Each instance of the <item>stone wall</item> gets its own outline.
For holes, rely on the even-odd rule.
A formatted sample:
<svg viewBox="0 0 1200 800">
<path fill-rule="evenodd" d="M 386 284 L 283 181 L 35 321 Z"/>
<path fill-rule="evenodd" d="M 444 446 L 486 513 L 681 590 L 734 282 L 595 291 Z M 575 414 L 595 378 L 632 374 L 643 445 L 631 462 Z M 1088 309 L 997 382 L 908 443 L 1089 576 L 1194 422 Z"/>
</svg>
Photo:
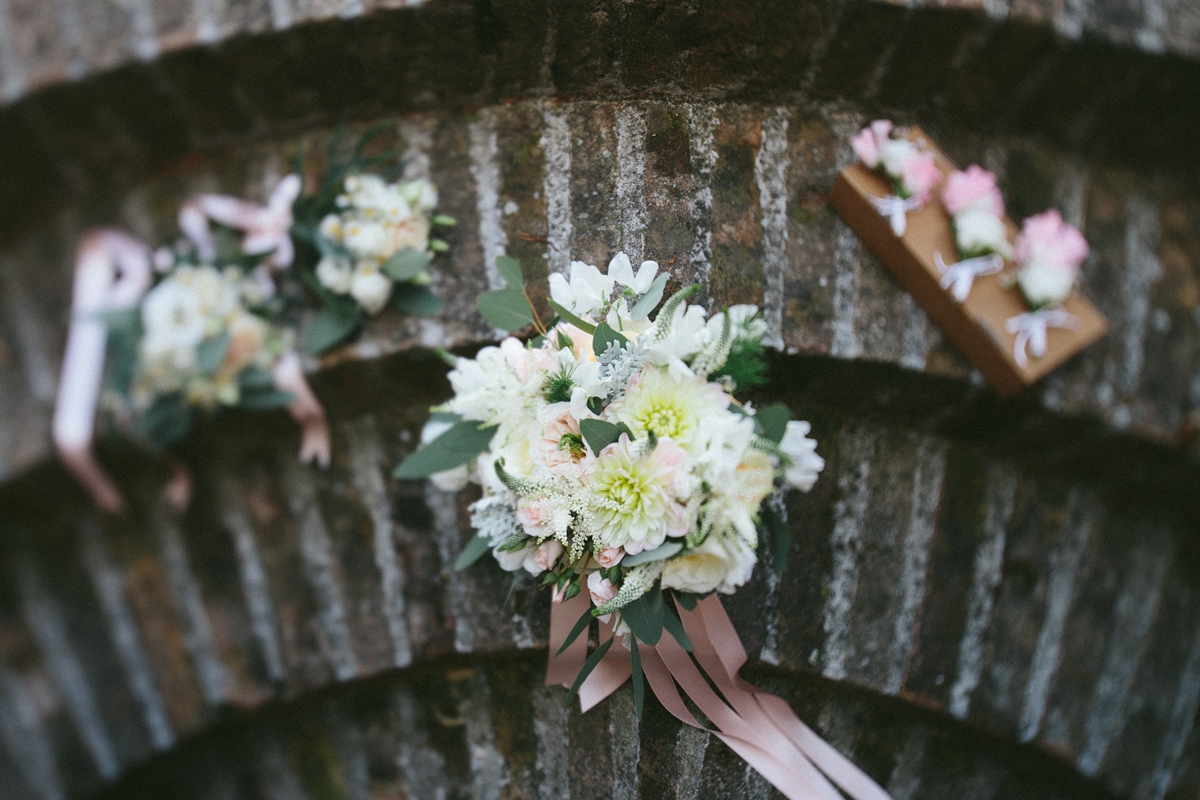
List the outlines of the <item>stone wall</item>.
<svg viewBox="0 0 1200 800">
<path fill-rule="evenodd" d="M 159 28 L 173 4 L 74 4 L 86 34 L 35 63 L 23 56 L 25 84 L 13 81 L 6 52 L 25 52 L 46 9 L 10 0 L 0 63 L 12 103 L 0 113 L 0 218 L 0 717 L 0 794 L 6 797 L 676 797 L 772 796 L 719 741 L 682 729 L 652 703 L 639 729 L 627 693 L 583 718 L 541 685 L 548 600 L 487 567 L 451 574 L 470 499 L 387 477 L 413 443 L 428 406 L 449 394 L 432 345 L 469 352 L 494 335 L 474 312 L 474 296 L 497 279 L 487 265 L 506 252 L 539 278 L 575 257 L 601 264 L 617 249 L 658 260 L 677 280 L 700 283 L 704 303 L 758 302 L 775 346 L 770 394 L 813 422 L 828 468 L 814 492 L 787 500 L 795 536 L 786 573 L 765 566 L 728 604 L 754 660 L 752 678 L 781 693 L 824 735 L 901 798 L 1187 798 L 1200 792 L 1200 656 L 1195 439 L 1200 399 L 1200 209 L 1190 123 L 1200 112 L 1188 6 L 911 8 L 869 2 L 716 4 L 435 2 L 411 9 L 196 2 Z M 118 224 L 155 243 L 176 235 L 172 213 L 190 192 L 219 190 L 259 197 L 298 160 L 317 172 L 339 115 L 355 130 L 389 119 L 411 170 L 440 184 L 443 209 L 460 220 L 434 278 L 448 310 L 434 321 L 384 316 L 363 340 L 309 367 L 335 426 L 335 463 L 327 472 L 294 466 L 295 433 L 283 416 L 229 416 L 200 428 L 179 451 L 197 472 L 198 498 L 177 521 L 154 502 L 166 467 L 120 445 L 104 453 L 136 502 L 128 518 L 98 519 L 49 456 L 48 420 L 67 317 L 72 249 L 88 224 Z M 1111 335 L 1023 396 L 1000 402 L 829 208 L 824 198 L 859 126 L 881 110 L 924 125 L 959 162 L 978 161 L 999 174 L 1015 218 L 1056 205 L 1092 242 L 1083 285 L 1112 322 Z M 106 70 L 80 83 L 51 85 L 92 70 Z M 219 46 L 187 48 L 201 34 Z"/>
</svg>

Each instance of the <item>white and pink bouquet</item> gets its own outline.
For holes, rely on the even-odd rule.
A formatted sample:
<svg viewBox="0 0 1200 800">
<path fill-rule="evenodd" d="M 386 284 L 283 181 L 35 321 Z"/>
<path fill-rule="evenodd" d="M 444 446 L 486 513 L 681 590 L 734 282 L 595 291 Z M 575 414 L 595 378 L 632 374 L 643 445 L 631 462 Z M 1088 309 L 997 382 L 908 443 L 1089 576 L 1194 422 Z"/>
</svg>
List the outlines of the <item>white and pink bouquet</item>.
<svg viewBox="0 0 1200 800">
<path fill-rule="evenodd" d="M 518 263 L 502 256 L 496 265 L 508 286 L 482 295 L 478 305 L 485 319 L 505 331 L 533 325 L 538 335 L 526 342 L 512 336 L 470 358 L 449 357 L 454 398 L 437 408 L 422 438 L 426 443 L 395 470 L 398 478 L 428 478 L 450 491 L 474 481 L 483 493 L 470 507 L 475 535 L 455 563 L 460 570 L 490 550 L 504 570 L 531 573 L 553 590 L 548 683 L 561 683 L 580 695 L 585 711 L 632 676 L 636 709 L 641 712 L 645 679 L 670 711 L 689 724 L 699 725 L 679 700 L 676 683 L 702 708 L 723 738 L 790 797 L 825 797 L 826 775 L 861 797 L 887 797 L 845 759 L 813 744 L 811 734 L 780 699 L 754 689 L 735 677 L 746 656 L 714 592 L 730 594 L 749 580 L 764 541 L 782 568 L 791 530 L 767 500 L 788 487 L 808 491 L 824 466 L 807 422 L 791 421 L 784 405 L 756 408 L 741 398 L 743 389 L 765 382 L 762 340 L 767 329 L 754 306 L 739 304 L 711 315 L 686 301 L 697 287 L 685 287 L 660 304 L 668 278 L 650 260 L 635 270 L 623 252 L 603 272 L 591 265 L 573 261 L 569 277 L 551 275 L 549 306 L 557 315 L 544 325 L 531 304 Z M 598 616 L 600 646 L 587 659 L 589 625 Z M 697 671 L 697 663 L 726 696 L 720 701 Z"/>
<path fill-rule="evenodd" d="M 851 143 L 855 153 L 864 166 L 889 180 L 893 187 L 893 195 L 873 199 L 879 213 L 888 218 L 896 236 L 902 236 L 906 229 L 906 214 L 919 210 L 932 198 L 934 190 L 942 180 L 942 174 L 936 163 L 933 153 L 911 140 L 904 129 L 896 128 L 890 120 L 876 120 L 854 137 Z"/>
<path fill-rule="evenodd" d="M 951 227 L 961 260 L 947 267 L 939 251 L 935 255 L 935 262 L 942 274 L 941 286 L 949 290 L 959 303 L 965 301 L 976 278 L 1002 271 L 1005 260 L 1011 258 L 1013 250 L 1008 238 L 1003 197 L 998 188 L 995 174 L 972 163 L 965 171 L 955 171 L 947 177 L 941 193 L 942 200 L 951 220 Z"/>
<path fill-rule="evenodd" d="M 1056 209 L 1025 219 L 1015 245 L 1015 257 L 1018 267 L 1014 281 L 1030 311 L 1010 317 L 1006 324 L 1008 332 L 1015 335 L 1014 357 L 1020 366 L 1028 364 L 1027 350 L 1039 359 L 1046 353 L 1048 329 L 1053 327 L 1072 329 L 1078 327 L 1078 319 L 1062 305 L 1074 292 L 1082 264 L 1089 252 L 1088 243 L 1079 230 L 1064 221 Z"/>
</svg>

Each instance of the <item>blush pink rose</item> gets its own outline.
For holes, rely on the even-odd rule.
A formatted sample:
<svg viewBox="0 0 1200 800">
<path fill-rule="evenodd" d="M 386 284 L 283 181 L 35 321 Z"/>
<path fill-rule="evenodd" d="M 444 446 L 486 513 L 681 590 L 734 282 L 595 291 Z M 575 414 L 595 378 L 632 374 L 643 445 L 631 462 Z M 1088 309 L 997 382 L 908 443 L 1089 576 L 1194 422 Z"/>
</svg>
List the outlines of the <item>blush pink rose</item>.
<svg viewBox="0 0 1200 800">
<path fill-rule="evenodd" d="M 980 167 L 976 164 L 972 164 L 964 171 L 956 171 L 947 177 L 942 193 L 942 200 L 948 212 L 952 215 L 957 215 L 969 209 L 983 210 L 998 218 L 1004 216 L 1004 204 L 1002 196 L 998 188 L 995 174 Z"/>
<path fill-rule="evenodd" d="M 614 586 L 612 582 L 605 578 L 598 572 L 594 572 L 588 575 L 587 585 L 590 597 L 594 605 L 598 607 L 611 600 L 616 596 L 618 589 Z"/>
<path fill-rule="evenodd" d="M 934 189 L 942 179 L 942 174 L 930 152 L 917 151 L 903 161 L 901 165 L 901 181 L 911 196 L 916 198 L 922 202 L 928 202 Z"/>
<path fill-rule="evenodd" d="M 521 500 L 518 506 L 516 516 L 529 536 L 540 538 L 549 535 L 549 510 L 539 502 L 533 501 Z"/>
<path fill-rule="evenodd" d="M 542 461 L 549 470 L 560 474 L 570 472 L 577 462 L 575 458 L 569 450 L 560 447 L 561 440 L 566 434 L 581 435 L 579 422 L 570 412 L 570 404 L 565 402 L 556 404 L 559 408 L 547 423 L 542 437 L 537 443 L 537 449 Z"/>
<path fill-rule="evenodd" d="M 537 550 L 534 556 L 534 560 L 537 566 L 543 571 L 551 569 L 556 563 L 563 553 L 564 549 L 563 545 L 556 539 L 549 539 L 538 546 Z"/>
<path fill-rule="evenodd" d="M 620 547 L 605 547 L 598 552 L 595 557 L 600 566 L 606 569 L 616 565 L 621 561 L 625 554 L 624 548 Z"/>
<path fill-rule="evenodd" d="M 880 142 L 888 138 L 893 126 L 889 120 L 876 120 L 867 127 L 862 129 L 851 141 L 852 148 L 862 163 L 870 169 L 874 169 L 880 164 Z"/>
<path fill-rule="evenodd" d="M 1022 230 L 1016 241 L 1015 247 L 1016 261 L 1021 264 L 1035 264 L 1062 269 L 1076 270 L 1087 257 L 1089 250 L 1088 242 L 1076 228 L 1064 222 L 1059 212 L 1052 209 L 1041 214 L 1027 218 L 1023 223 Z"/>
</svg>

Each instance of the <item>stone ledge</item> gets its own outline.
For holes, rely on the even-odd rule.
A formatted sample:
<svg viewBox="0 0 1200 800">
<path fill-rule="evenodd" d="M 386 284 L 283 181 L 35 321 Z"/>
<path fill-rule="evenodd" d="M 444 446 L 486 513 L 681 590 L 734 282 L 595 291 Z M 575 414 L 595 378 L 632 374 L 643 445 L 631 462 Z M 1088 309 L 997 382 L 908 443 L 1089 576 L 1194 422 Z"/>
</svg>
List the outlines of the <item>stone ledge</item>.
<svg viewBox="0 0 1200 800">
<path fill-rule="evenodd" d="M 334 463 L 326 472 L 295 466 L 296 434 L 283 414 L 236 416 L 200 428 L 178 453 L 195 471 L 197 496 L 187 516 L 175 521 L 156 506 L 166 468 L 128 451 L 107 453 L 118 480 L 136 502 L 129 516 L 97 521 L 59 468 L 46 467 L 0 491 L 0 718 L 30 704 L 37 710 L 23 739 L 0 730 L 0 743 L 22 761 L 22 747 L 41 748 L 72 796 L 211 724 L 229 708 L 250 708 L 457 653 L 483 657 L 546 646 L 548 597 L 530 583 L 518 587 L 503 614 L 512 579 L 487 561 L 458 574 L 448 568 L 470 535 L 464 511 L 472 493 L 444 494 L 422 483 L 391 481 L 387 472 L 412 448 L 427 405 L 447 394 L 438 361 L 395 357 L 343 365 L 318 376 L 316 387 L 334 420 Z M 811 420 L 828 468 L 812 493 L 788 498 L 788 513 L 795 535 L 785 574 L 761 564 L 751 583 L 725 602 L 751 655 L 787 672 L 824 678 L 931 709 L 1009 742 L 1028 740 L 1125 797 L 1145 781 L 1190 774 L 1200 750 L 1190 724 L 1200 698 L 1192 689 L 1200 671 L 1200 608 L 1195 604 L 1195 494 L 1161 480 L 1162 456 L 1109 447 L 1109 468 L 1096 475 L 1085 456 L 1065 459 L 1057 446 L 937 433 L 939 388 L 912 384 L 873 407 L 844 405 L 845 385 L 857 379 L 847 364 L 792 359 L 772 395 Z M 894 407 L 899 398 L 934 400 L 915 410 Z M 1195 475 L 1176 474 L 1179 485 L 1194 486 Z"/>
</svg>

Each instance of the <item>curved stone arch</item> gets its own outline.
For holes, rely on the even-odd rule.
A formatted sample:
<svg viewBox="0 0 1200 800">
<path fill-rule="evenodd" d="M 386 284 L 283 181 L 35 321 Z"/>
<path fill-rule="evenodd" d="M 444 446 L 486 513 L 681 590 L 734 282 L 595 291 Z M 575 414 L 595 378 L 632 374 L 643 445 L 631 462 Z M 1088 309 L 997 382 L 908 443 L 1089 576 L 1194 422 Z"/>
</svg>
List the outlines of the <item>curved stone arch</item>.
<svg viewBox="0 0 1200 800">
<path fill-rule="evenodd" d="M 937 709 L 928 724 L 938 731 L 963 716 L 973 734 L 1050 750 L 1124 797 L 1185 796 L 1195 782 L 1199 652 L 1193 592 L 1194 467 L 1188 463 L 1197 364 L 1194 164 L 1173 138 L 1195 111 L 1180 85 L 1195 65 L 1102 44 L 1057 42 L 1044 26 L 990 22 L 977 13 L 856 3 L 824 7 L 762 5 L 696 45 L 632 11 L 601 8 L 596 42 L 658 55 L 641 63 L 563 44 L 590 19 L 561 7 L 552 26 L 516 4 L 439 4 L 231 40 L 217 49 L 191 49 L 33 95 L 0 114 L 15 143 L 0 176 L 33 215 L 7 214 L 0 379 L 6 426 L 0 433 L 0 517 L 7 532 L 0 585 L 0 784 L 82 796 L 153 752 L 216 724 L 225 707 L 284 702 L 392 670 L 444 664 L 455 650 L 482 668 L 514 649 L 534 676 L 545 634 L 545 596 L 517 592 L 517 614 L 494 614 L 509 586 L 484 570 L 456 576 L 445 571 L 465 533 L 461 499 L 390 481 L 382 467 L 405 453 L 428 404 L 446 396 L 435 363 L 417 347 L 439 345 L 469 350 L 491 338 L 471 302 L 494 277 L 484 265 L 502 248 L 537 272 L 564 267 L 566 251 L 600 262 L 619 247 L 659 258 L 678 279 L 702 281 L 708 303 L 761 302 L 780 346 L 772 395 L 815 419 L 830 468 L 814 495 L 788 501 L 798 533 L 785 579 L 765 570 L 729 604 L 753 653 L 781 670 L 765 680 L 812 682 L 875 707 L 885 695 Z M 173 211 L 190 191 L 215 189 L 260 196 L 300 149 L 317 167 L 333 118 L 344 110 L 364 119 L 400 113 L 395 133 L 442 188 L 445 208 L 462 221 L 438 278 L 450 310 L 433 323 L 386 318 L 360 343 L 328 361 L 314 381 L 337 423 L 335 467 L 327 474 L 294 468 L 283 419 L 222 421 L 201 429 L 182 451 L 199 472 L 201 490 L 190 516 L 175 524 L 152 506 L 156 467 L 125 451 L 110 452 L 122 481 L 142 489 L 130 519 L 93 522 L 47 457 L 48 408 L 66 312 L 71 249 L 83 224 L 118 220 L 153 242 L 173 234 Z M 1083 225 L 1096 251 L 1087 268 L 1088 290 L 1114 321 L 1114 335 L 1022 399 L 999 404 L 822 202 L 856 127 L 881 107 L 924 121 L 959 160 L 980 160 L 1002 174 L 1015 212 L 1057 204 Z M 66 208 L 48 222 L 30 187 L 54 173 Z M 919 74 L 896 55 L 911 45 L 960 59 Z M 302 71 L 275 70 L 257 87 L 263 115 L 247 113 L 248 80 L 278 57 Z M 415 30 L 432 34 L 405 65 L 384 47 Z M 1000 87 L 987 76 L 1015 43 L 1024 46 Z M 815 34 L 793 50 L 771 48 L 818 18 Z M 821 725 L 830 738 L 857 713 L 838 706 Z M 422 97 L 394 81 L 428 82 L 438 90 Z M 1165 150 L 1138 151 L 1165 129 Z M 1125 76 L 1112 95 L 1098 75 Z M 1046 75 L 1074 75 L 1061 90 Z M 870 763 L 869 746 L 845 745 Z"/>
</svg>

